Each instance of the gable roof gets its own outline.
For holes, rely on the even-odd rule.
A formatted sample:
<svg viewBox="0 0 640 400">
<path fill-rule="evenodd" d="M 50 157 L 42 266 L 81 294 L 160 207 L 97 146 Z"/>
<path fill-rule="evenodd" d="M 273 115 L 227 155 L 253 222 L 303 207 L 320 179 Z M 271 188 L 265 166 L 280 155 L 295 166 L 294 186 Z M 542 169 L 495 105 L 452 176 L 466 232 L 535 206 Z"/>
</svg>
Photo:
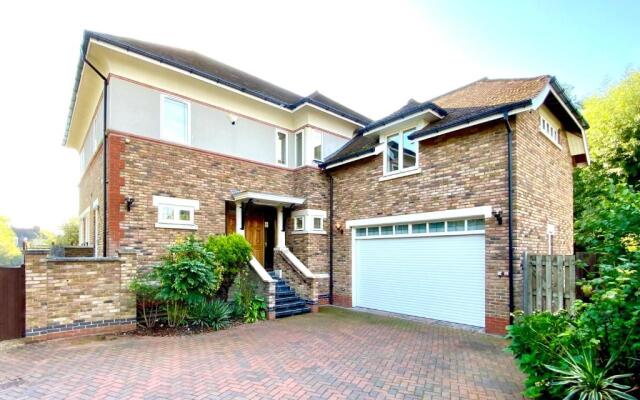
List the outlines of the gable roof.
<svg viewBox="0 0 640 400">
<path fill-rule="evenodd" d="M 86 55 L 90 40 L 94 39 L 185 71 L 282 107 L 289 110 L 293 110 L 305 104 L 310 104 L 343 117 L 360 125 L 366 125 L 371 122 L 369 118 L 316 91 L 308 96 L 302 96 L 243 71 L 193 51 L 102 33 L 90 31 L 85 31 L 82 47 Z M 75 102 L 83 63 L 81 58 L 73 92 L 71 110 Z M 70 122 L 70 117 L 67 127 L 67 135 Z"/>
<path fill-rule="evenodd" d="M 385 117 L 372 122 L 364 127 L 359 129 L 357 133 L 359 134 L 369 132 L 375 129 L 420 112 L 430 110 L 441 118 L 447 116 L 447 111 L 435 104 L 431 101 L 427 101 L 422 103 L 418 102 L 414 99 L 410 99 L 404 106 Z"/>
<path fill-rule="evenodd" d="M 529 78 L 509 79 L 491 79 L 483 78 L 434 98 L 427 102 L 418 104 L 432 103 L 446 112 L 444 118 L 429 124 L 424 128 L 410 135 L 411 139 L 419 138 L 486 118 L 494 115 L 511 111 L 530 106 L 535 98 L 539 95 L 550 85 L 570 108 L 583 127 L 589 127 L 580 114 L 566 97 L 553 77 L 548 75 Z M 373 153 L 379 141 L 377 137 L 366 136 L 359 132 L 352 140 L 324 161 L 323 167 L 325 167 L 367 154 Z M 411 100 L 404 107 L 381 120 L 386 119 L 417 102 Z M 370 124 L 375 125 L 377 121 Z"/>
</svg>

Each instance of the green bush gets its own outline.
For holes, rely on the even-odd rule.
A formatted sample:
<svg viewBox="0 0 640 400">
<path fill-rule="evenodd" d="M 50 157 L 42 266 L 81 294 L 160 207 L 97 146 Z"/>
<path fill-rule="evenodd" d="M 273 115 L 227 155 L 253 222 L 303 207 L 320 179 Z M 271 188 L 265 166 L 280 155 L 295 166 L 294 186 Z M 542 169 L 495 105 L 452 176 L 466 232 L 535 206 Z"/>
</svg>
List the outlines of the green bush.
<svg viewBox="0 0 640 400">
<path fill-rule="evenodd" d="M 246 267 L 252 256 L 252 249 L 250 243 L 242 236 L 235 233 L 230 235 L 221 235 L 209 236 L 206 244 L 206 248 L 213 253 L 218 263 L 222 268 L 222 278 L 219 290 L 216 296 L 222 300 L 227 301 L 230 287 L 232 286 L 240 270 Z"/>
<path fill-rule="evenodd" d="M 248 272 L 246 269 L 239 271 L 237 282 L 238 291 L 236 292 L 235 297 L 234 306 L 236 317 L 241 319 L 246 323 L 253 323 L 259 320 L 263 320 L 267 318 L 267 305 L 264 297 L 260 296 L 255 293 L 255 288 L 249 279 Z"/>
<path fill-rule="evenodd" d="M 162 263 L 154 270 L 159 282 L 159 289 L 158 298 L 166 302 L 168 326 L 178 326 L 184 323 L 188 313 L 188 306 L 201 303 L 209 299 L 220 287 L 222 276 L 222 268 L 216 263 L 213 253 L 206 248 L 203 242 L 192 235 L 168 248 L 168 254 L 163 258 Z"/>
<path fill-rule="evenodd" d="M 216 331 L 226 328 L 231 323 L 232 310 L 228 303 L 218 299 L 211 300 L 190 306 L 189 317 L 190 321 L 193 325 L 211 328 Z"/>
<path fill-rule="evenodd" d="M 161 304 L 158 299 L 159 285 L 153 273 L 146 273 L 134 279 L 131 283 L 129 288 L 136 296 L 137 307 L 141 312 L 144 323 L 147 328 L 152 328 L 156 325 Z"/>
</svg>

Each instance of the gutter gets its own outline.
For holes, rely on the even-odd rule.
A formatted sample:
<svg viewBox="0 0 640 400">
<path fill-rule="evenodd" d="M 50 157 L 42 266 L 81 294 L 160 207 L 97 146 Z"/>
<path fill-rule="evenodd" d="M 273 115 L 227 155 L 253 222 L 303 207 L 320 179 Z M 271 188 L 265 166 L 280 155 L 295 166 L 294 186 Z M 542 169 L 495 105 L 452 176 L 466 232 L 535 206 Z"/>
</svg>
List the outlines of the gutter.
<svg viewBox="0 0 640 400">
<path fill-rule="evenodd" d="M 104 86 L 103 89 L 103 206 L 103 257 L 107 257 L 107 236 L 108 232 L 107 213 L 107 204 L 108 200 L 107 187 L 108 182 L 107 169 L 107 152 L 108 148 L 107 137 L 107 119 L 108 97 L 108 79 L 87 59 L 83 48 L 82 55 L 82 59 L 103 81 Z"/>
<path fill-rule="evenodd" d="M 509 116 L 508 112 L 504 112 L 503 118 L 507 132 L 507 154 L 508 172 L 507 176 L 508 192 L 508 257 L 509 267 L 508 271 L 509 285 L 509 323 L 513 325 L 513 313 L 515 308 L 514 301 L 514 270 L 513 266 L 514 260 L 513 235 L 513 167 L 512 163 L 513 143 L 513 134 L 511 126 L 509 122 Z"/>
</svg>

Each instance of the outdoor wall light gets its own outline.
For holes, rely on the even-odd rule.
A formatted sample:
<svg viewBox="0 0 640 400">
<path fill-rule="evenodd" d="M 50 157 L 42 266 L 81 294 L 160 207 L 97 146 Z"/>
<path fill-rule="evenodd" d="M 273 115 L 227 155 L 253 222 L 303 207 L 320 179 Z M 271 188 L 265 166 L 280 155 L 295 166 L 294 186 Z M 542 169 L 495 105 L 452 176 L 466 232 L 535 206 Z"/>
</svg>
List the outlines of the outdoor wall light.
<svg viewBox="0 0 640 400">
<path fill-rule="evenodd" d="M 234 114 L 230 113 L 229 112 L 228 117 L 231 123 L 231 125 L 236 125 L 238 118 L 238 116 Z"/>
<path fill-rule="evenodd" d="M 492 212 L 492 214 L 496 219 L 499 225 L 502 225 L 503 219 L 503 211 L 501 207 L 499 206 L 498 205 Z"/>
<path fill-rule="evenodd" d="M 135 199 L 131 197 L 127 196 L 125 199 L 125 204 L 127 212 L 130 212 L 133 204 L 135 201 Z"/>
<path fill-rule="evenodd" d="M 344 229 L 341 224 L 340 222 L 336 222 L 335 227 L 336 231 L 337 231 L 341 234 L 345 233 L 344 232 Z"/>
</svg>

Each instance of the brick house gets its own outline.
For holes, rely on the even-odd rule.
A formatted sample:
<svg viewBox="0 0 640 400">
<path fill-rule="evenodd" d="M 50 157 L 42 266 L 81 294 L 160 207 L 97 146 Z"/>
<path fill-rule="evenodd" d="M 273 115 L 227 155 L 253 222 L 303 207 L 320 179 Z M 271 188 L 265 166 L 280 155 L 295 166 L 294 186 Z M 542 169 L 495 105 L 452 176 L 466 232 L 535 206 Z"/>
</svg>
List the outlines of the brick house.
<svg viewBox="0 0 640 400">
<path fill-rule="evenodd" d="M 584 120 L 550 75 L 524 79 L 482 79 L 426 102 L 411 101 L 385 118 L 373 121 L 318 92 L 303 97 L 197 53 L 105 34 L 86 31 L 64 144 L 79 151 L 83 173 L 80 183 L 80 242 L 93 247 L 96 256 L 110 256 L 119 251 L 136 251 L 140 268 L 151 268 L 170 243 L 187 234 L 209 235 L 236 232 L 245 236 L 254 249 L 251 272 L 269 297 L 270 316 L 294 314 L 330 302 L 479 326 L 490 332 L 503 332 L 511 309 L 517 308 L 522 294 L 518 262 L 522 251 L 572 254 L 572 168 L 589 162 Z M 290 286 L 305 303 L 288 303 L 279 290 Z"/>
</svg>

